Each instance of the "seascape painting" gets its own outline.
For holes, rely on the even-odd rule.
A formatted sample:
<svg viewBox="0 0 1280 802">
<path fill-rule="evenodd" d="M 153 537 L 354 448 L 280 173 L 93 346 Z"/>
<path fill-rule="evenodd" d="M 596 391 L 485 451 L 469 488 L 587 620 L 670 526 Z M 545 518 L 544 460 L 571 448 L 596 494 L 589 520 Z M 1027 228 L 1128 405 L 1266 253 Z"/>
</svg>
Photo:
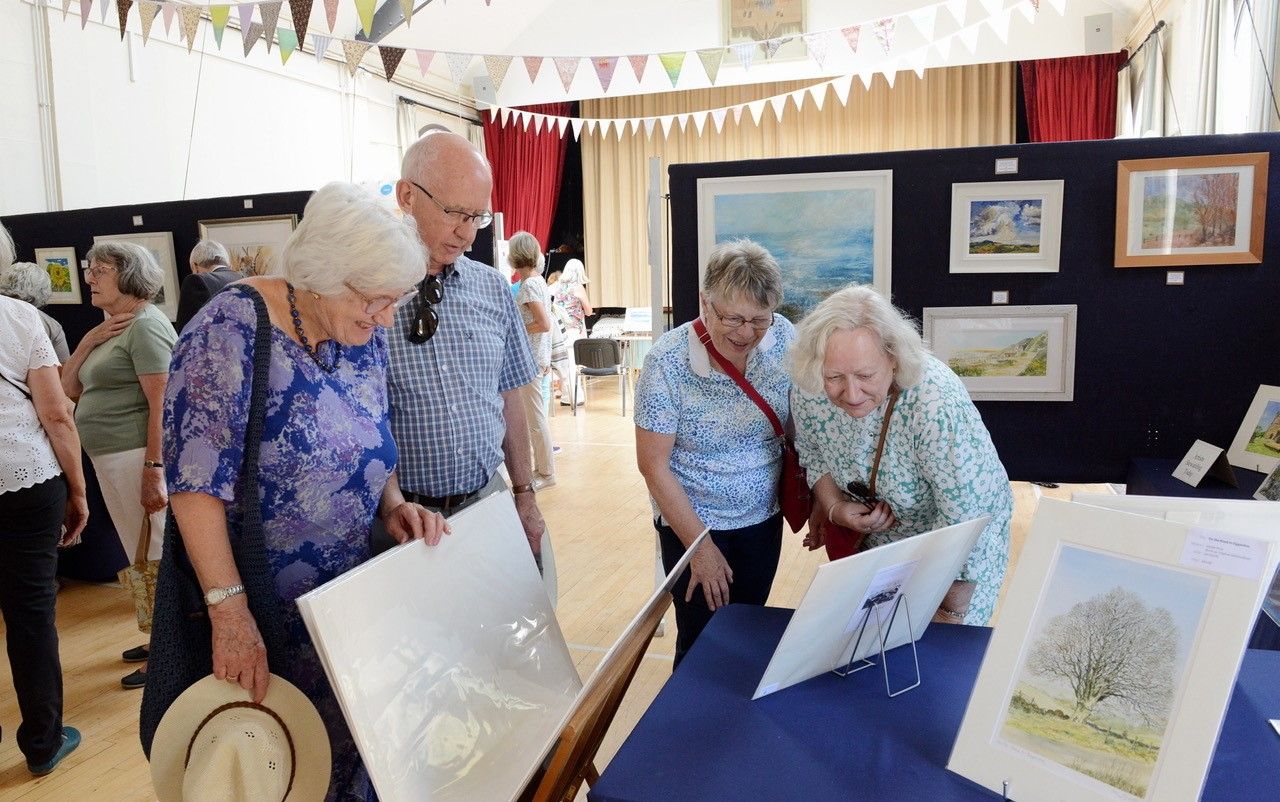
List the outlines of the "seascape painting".
<svg viewBox="0 0 1280 802">
<path fill-rule="evenodd" d="M 1253 433 L 1245 447 L 1245 451 L 1273 458 L 1280 458 L 1280 401 L 1271 400 L 1266 403 L 1261 415 L 1257 420 L 1253 428 Z"/>
<path fill-rule="evenodd" d="M 1019 659 L 1016 682 L 997 732 L 1001 745 L 1071 773 L 1091 778 L 1120 798 L 1145 799 L 1161 753 L 1172 716 L 1182 692 L 1189 659 L 1204 617 L 1213 582 L 1208 578 L 1182 570 L 1073 546 L 1062 547 Z"/>
<path fill-rule="evenodd" d="M 969 255 L 988 254 L 1039 254 L 1041 247 L 1041 228 L 1044 199 L 981 200 L 970 202 L 968 251 Z"/>
<path fill-rule="evenodd" d="M 1141 245 L 1142 249 L 1162 249 L 1172 251 L 1190 248 L 1237 248 L 1237 219 L 1240 197 L 1240 172 L 1232 171 L 1174 171 L 1147 175 L 1142 182 L 1142 222 Z"/>
<path fill-rule="evenodd" d="M 945 353 L 939 355 L 959 377 L 991 377 L 1004 376 L 1043 377 L 1047 375 L 1049 344 L 1049 331 L 1045 329 L 1013 330 L 960 330 L 947 344 Z"/>
</svg>

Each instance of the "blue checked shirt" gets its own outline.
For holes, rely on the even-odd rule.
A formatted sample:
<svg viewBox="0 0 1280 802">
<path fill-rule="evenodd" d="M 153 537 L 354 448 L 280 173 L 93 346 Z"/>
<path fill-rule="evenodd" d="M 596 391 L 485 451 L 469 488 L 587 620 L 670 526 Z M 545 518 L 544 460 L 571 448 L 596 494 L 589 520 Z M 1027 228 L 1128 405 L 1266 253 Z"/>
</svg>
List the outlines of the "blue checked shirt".
<svg viewBox="0 0 1280 802">
<path fill-rule="evenodd" d="M 391 416 L 391 430 L 399 450 L 398 478 L 402 490 L 437 497 L 480 490 L 503 461 L 502 443 L 507 429 L 501 393 L 527 384 L 536 378 L 537 371 L 529 349 L 527 336 L 508 283 L 499 271 L 461 256 L 454 265 L 445 268 L 443 301 L 435 307 L 440 327 L 429 341 L 418 345 L 405 339 L 411 321 L 416 321 L 423 300 L 421 295 L 397 311 L 394 325 L 387 332 L 390 360 L 387 373 Z"/>
</svg>

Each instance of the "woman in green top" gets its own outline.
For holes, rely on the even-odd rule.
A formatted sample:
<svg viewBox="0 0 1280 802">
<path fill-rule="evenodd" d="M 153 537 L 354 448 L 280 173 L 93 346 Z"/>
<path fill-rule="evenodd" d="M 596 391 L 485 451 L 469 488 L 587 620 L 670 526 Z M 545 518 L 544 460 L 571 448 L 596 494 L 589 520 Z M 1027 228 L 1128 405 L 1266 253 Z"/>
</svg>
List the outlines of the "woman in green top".
<svg viewBox="0 0 1280 802">
<path fill-rule="evenodd" d="M 63 367 L 62 382 L 67 395 L 78 402 L 75 417 L 84 449 L 93 464 L 109 514 L 130 562 L 135 556 L 144 519 L 149 515 L 152 533 L 148 559 L 160 559 L 167 496 L 162 461 L 162 411 L 169 366 L 177 336 L 172 323 L 150 301 L 162 288 L 163 271 L 149 251 L 132 243 L 104 242 L 89 250 L 85 281 L 90 288 L 92 304 L 105 312 L 109 317 L 86 334 Z M 142 688 L 145 683 L 145 665 L 121 680 L 125 688 Z M 148 658 L 147 645 L 129 649 L 122 656 L 126 662 L 143 662 Z"/>
</svg>

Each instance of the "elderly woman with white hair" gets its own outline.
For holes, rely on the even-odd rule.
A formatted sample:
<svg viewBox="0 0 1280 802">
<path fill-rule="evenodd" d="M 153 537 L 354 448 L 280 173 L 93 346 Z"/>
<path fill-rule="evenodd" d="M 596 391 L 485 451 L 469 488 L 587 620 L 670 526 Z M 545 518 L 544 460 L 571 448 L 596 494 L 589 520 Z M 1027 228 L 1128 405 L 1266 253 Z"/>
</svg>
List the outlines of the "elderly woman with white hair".
<svg viewBox="0 0 1280 802">
<path fill-rule="evenodd" d="M 52 295 L 52 287 L 49 273 L 36 264 L 28 262 L 15 262 L 7 269 L 0 273 L 0 294 L 23 301 L 41 310 L 49 301 Z M 64 331 L 60 323 L 42 311 L 39 311 L 39 316 L 60 363 L 66 363 L 70 354 Z"/>
<path fill-rule="evenodd" d="M 148 754 L 159 718 L 184 689 L 207 674 L 241 685 L 261 702 L 273 672 L 294 684 L 315 703 L 328 729 L 334 762 L 329 799 L 372 799 L 372 787 L 294 599 L 371 558 L 371 524 L 377 515 L 398 542 L 420 537 L 433 546 L 448 529 L 441 516 L 404 499 L 396 480 L 397 450 L 388 425 L 386 326 L 391 326 L 397 309 L 413 298 L 425 273 L 426 253 L 411 220 L 399 218 L 356 184 L 332 183 L 315 192 L 283 251 L 279 275 L 251 277 L 216 294 L 184 331 L 175 351 L 164 407 L 166 468 L 180 541 L 167 545 L 161 568 L 151 670 L 142 709 L 141 739 Z M 263 302 L 270 321 L 269 385 L 259 449 L 257 497 L 244 497 L 241 488 L 258 323 L 256 297 Z M 208 616 L 212 651 L 196 659 L 182 647 L 181 629 L 192 614 Z M 233 555 L 252 515 L 259 515 L 266 556 Z M 278 600 L 247 599 L 245 587 L 266 573 Z M 171 595 L 169 583 L 186 588 L 176 598 L 188 600 L 196 610 L 160 608 Z M 275 620 L 259 620 L 253 611 L 278 610 Z"/>
<path fill-rule="evenodd" d="M 934 621 L 983 625 L 991 618 L 1007 566 L 1013 501 L 1008 478 L 986 428 L 960 379 L 943 363 L 929 354 L 913 320 L 868 287 L 847 287 L 826 298 L 799 326 L 790 356 L 797 449 L 815 493 L 807 543 L 812 550 L 825 544 L 832 559 L 984 515 L 992 518 L 934 616 Z M 846 529 L 852 537 L 826 527 L 828 520 Z"/>
<path fill-rule="evenodd" d="M 92 462 L 108 511 L 128 561 L 133 562 L 144 524 L 150 523 L 151 538 L 148 559 L 160 559 L 167 497 L 163 467 L 162 411 L 170 360 L 177 335 L 170 321 L 150 300 L 162 289 L 163 271 L 150 252 L 134 243 L 105 242 L 96 245 L 86 254 L 90 265 L 84 272 L 92 303 L 109 317 L 84 336 L 63 367 L 62 382 L 66 394 L 77 402 L 75 417 L 83 448 Z M 145 645 L 126 650 L 121 657 L 127 662 L 141 662 L 145 665 L 121 679 L 124 688 L 135 689 L 145 686 L 147 649 Z"/>
</svg>

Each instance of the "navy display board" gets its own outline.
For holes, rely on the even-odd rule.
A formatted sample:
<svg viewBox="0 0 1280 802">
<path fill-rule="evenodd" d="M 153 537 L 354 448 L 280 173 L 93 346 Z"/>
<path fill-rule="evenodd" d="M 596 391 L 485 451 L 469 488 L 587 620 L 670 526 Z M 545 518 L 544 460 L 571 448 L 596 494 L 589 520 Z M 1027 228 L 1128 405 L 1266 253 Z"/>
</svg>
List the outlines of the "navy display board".
<svg viewBox="0 0 1280 802">
<path fill-rule="evenodd" d="M 1260 384 L 1280 384 L 1280 320 L 1275 309 L 1280 281 L 1280 133 L 1038 144 L 676 165 L 670 166 L 673 323 L 683 323 L 698 315 L 697 183 L 700 178 L 888 169 L 893 171 L 892 287 L 895 304 L 919 319 L 924 307 L 989 306 L 993 290 L 1009 290 L 1011 305 L 1076 304 L 1078 308 L 1074 402 L 978 401 L 978 407 L 1012 479 L 1076 482 L 1123 481 L 1131 457 L 1178 458 L 1197 440 L 1229 444 Z M 1186 286 L 1166 286 L 1166 268 L 1114 268 L 1117 161 L 1121 160 L 1269 151 L 1270 155 L 1264 263 L 1260 265 L 1185 266 Z M 1043 180 L 1064 179 L 1061 268 L 1056 274 L 951 274 L 948 268 L 952 183 Z M 995 159 L 1018 157 L 1018 174 L 995 176 Z"/>
</svg>

